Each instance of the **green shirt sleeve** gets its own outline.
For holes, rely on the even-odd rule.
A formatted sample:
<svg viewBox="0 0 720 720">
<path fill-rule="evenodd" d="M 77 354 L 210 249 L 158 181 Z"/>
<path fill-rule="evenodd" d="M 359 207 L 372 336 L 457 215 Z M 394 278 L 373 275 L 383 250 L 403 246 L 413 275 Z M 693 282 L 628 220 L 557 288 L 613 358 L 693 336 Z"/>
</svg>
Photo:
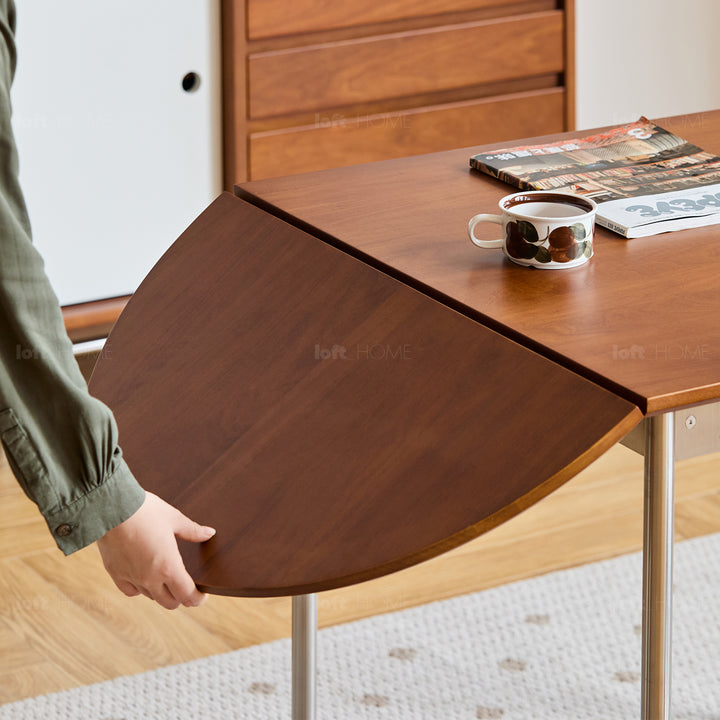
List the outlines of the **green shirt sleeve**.
<svg viewBox="0 0 720 720">
<path fill-rule="evenodd" d="M 109 408 L 91 396 L 72 353 L 72 345 L 66 333 L 59 304 L 44 270 L 43 260 L 31 242 L 30 224 L 18 180 L 18 159 L 11 126 L 10 90 L 16 59 L 14 40 L 15 12 L 13 0 L 0 0 L 0 437 L 11 468 L 27 496 L 37 504 L 61 550 L 67 555 L 97 540 L 133 514 L 142 504 L 145 494 L 126 465 L 119 447 L 117 426 Z"/>
</svg>

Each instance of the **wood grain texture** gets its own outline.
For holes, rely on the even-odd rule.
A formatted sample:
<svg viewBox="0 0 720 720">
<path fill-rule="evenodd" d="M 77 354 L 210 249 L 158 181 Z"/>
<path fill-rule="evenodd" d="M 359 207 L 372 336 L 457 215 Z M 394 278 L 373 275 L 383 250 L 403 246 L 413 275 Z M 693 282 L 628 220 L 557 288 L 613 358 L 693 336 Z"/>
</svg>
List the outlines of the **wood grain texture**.
<svg viewBox="0 0 720 720">
<path fill-rule="evenodd" d="M 479 142 L 493 142 L 523 136 L 532 132 L 553 133 L 564 129 L 565 92 L 562 88 L 548 89 L 390 113 L 349 117 L 339 114 L 329 114 L 313 125 L 249 134 L 251 178 L 263 178 L 375 161 L 447 149 L 450 144 L 460 147 Z"/>
<path fill-rule="evenodd" d="M 18 560 L 8 559 L 2 561 L 2 570 L 0 574 L 0 612 L 6 627 L 22 627 L 25 640 L 29 645 L 35 645 L 50 637 L 53 641 L 46 644 L 47 657 L 55 664 L 66 669 L 69 674 L 75 676 L 74 668 L 90 682 L 98 682 L 109 673 L 130 674 L 140 672 L 143 665 L 130 658 L 127 664 L 121 664 L 118 659 L 123 651 L 123 642 L 109 628 L 96 626 L 84 608 L 68 601 L 57 587 L 41 581 L 40 577 L 24 563 Z M 53 632 L 60 627 L 62 632 Z"/>
<path fill-rule="evenodd" d="M 511 13 L 528 5 L 527 0 L 387 0 L 383 2 L 339 2 L 335 0 L 247 0 L 248 38 L 254 39 L 313 32 L 415 18 L 419 16 L 427 16 L 484 9 L 491 9 L 499 14 Z"/>
<path fill-rule="evenodd" d="M 163 496 L 198 521 L 218 528 L 217 536 L 201 546 L 186 544 L 181 551 L 198 586 L 212 593 L 254 596 L 302 594 L 367 580 L 415 564 L 463 543 L 513 516 L 558 487 L 622 437 L 641 417 L 636 407 L 340 251 L 229 194 L 219 197 L 168 251 L 134 295 L 114 329 L 91 380 L 91 390 L 114 410 L 126 459 L 144 487 Z"/>
<path fill-rule="evenodd" d="M 56 647 L 72 640 L 76 617 L 75 606 L 92 617 L 80 629 L 91 646 L 101 648 L 106 631 L 122 639 L 112 647 L 117 662 L 100 667 L 101 680 L 111 679 L 136 662 L 143 671 L 217 653 L 224 643 L 230 650 L 290 636 L 290 598 L 246 598 L 213 596 L 200 608 L 181 608 L 171 613 L 143 597 L 127 598 L 117 590 L 103 568 L 99 554 L 92 547 L 64 558 L 45 529 L 46 549 L 40 550 L 18 544 L 15 557 L 3 554 L 14 568 L 17 560 L 28 569 L 21 601 L 32 611 L 18 614 L 13 608 L 18 599 L 0 609 L 0 704 L 96 681 L 97 669 L 85 661 L 70 665 Z M 642 541 L 642 458 L 618 444 L 565 485 L 517 517 L 478 538 L 439 557 L 392 575 L 319 594 L 319 625 L 324 627 L 483 589 L 639 549 Z M 676 540 L 720 530 L 719 454 L 676 463 Z M 0 497 L 6 512 L 0 513 L 0 538 L 5 530 L 18 533 L 13 521 L 19 505 L 24 504 L 45 526 L 33 504 L 25 497 L 0 454 Z M 47 585 L 58 589 L 54 602 L 47 601 Z M 6 572 L 0 558 L 0 574 Z"/>
<path fill-rule="evenodd" d="M 564 64 L 563 11 L 550 11 L 509 18 L 391 34 L 298 48 L 248 54 L 249 117 L 258 118 L 345 106 L 393 97 L 405 96 L 527 76 L 529 67 L 532 74 L 562 71 Z"/>
<path fill-rule="evenodd" d="M 55 692 L 79 686 L 80 682 L 66 671 L 61 665 L 48 661 L 11 669 L 6 672 L 0 672 L 0 702 L 8 702 L 47 693 Z"/>
<path fill-rule="evenodd" d="M 564 25 L 565 31 L 564 36 L 565 40 L 564 45 L 565 59 L 564 80 L 563 84 L 566 90 L 565 126 L 563 130 L 572 131 L 576 126 L 576 60 L 576 23 L 575 0 L 564 0 Z M 546 134 L 542 132 L 534 133 L 527 134 Z"/>
<path fill-rule="evenodd" d="M 246 18 L 244 0 L 221 0 L 222 36 L 222 84 L 223 106 L 223 166 L 224 188 L 229 189 L 236 183 L 248 179 L 246 134 L 247 130 L 246 55 L 247 51 L 246 28 Z"/>
<path fill-rule="evenodd" d="M 350 121 L 371 116 L 407 112 L 441 106 L 450 106 L 455 103 L 472 102 L 494 97 L 499 100 L 522 93 L 556 89 L 561 89 L 561 76 L 558 72 L 496 82 L 410 96 L 389 98 L 378 101 L 356 104 L 351 107 L 337 108 L 248 121 L 248 133 L 267 132 L 308 126 L 317 127 L 333 122 Z"/>
<path fill-rule="evenodd" d="M 63 317 L 67 334 L 73 342 L 82 342 L 106 337 L 125 306 L 130 296 L 123 296 L 66 306 L 62 308 Z"/>
<path fill-rule="evenodd" d="M 531 271 L 506 261 L 500 252 L 479 250 L 467 240 L 467 220 L 478 212 L 494 212 L 499 199 L 515 189 L 468 169 L 469 156 L 485 148 L 471 148 L 297 176 L 250 183 L 237 188 L 240 195 L 316 232 L 446 303 L 618 393 L 650 414 L 720 398 L 720 225 L 629 240 L 598 227 L 594 257 L 588 264 L 568 271 Z M 710 151 L 720 153 L 720 111 L 658 120 L 659 124 Z M 569 133 L 542 138 L 574 137 Z"/>
</svg>

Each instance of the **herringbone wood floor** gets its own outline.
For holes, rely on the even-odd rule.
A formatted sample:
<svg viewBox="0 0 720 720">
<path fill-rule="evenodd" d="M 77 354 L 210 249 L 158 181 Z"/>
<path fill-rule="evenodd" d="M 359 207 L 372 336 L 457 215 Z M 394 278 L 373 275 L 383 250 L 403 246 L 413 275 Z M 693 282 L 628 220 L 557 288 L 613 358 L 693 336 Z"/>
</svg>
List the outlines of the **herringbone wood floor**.
<svg viewBox="0 0 720 720">
<path fill-rule="evenodd" d="M 166 611 L 142 597 L 130 599 L 119 593 L 104 571 L 95 546 L 65 558 L 56 547 L 34 505 L 21 492 L 3 459 L 0 473 L 0 703 L 152 669 L 290 635 L 290 600 L 211 597 L 202 608 Z M 319 599 L 320 625 L 325 626 L 421 604 L 640 549 L 642 528 L 642 457 L 618 445 L 564 487 L 518 517 L 478 539 L 429 562 L 372 582 L 322 594 Z M 720 530 L 720 454 L 678 463 L 676 499 L 676 539 L 683 539 Z"/>
</svg>

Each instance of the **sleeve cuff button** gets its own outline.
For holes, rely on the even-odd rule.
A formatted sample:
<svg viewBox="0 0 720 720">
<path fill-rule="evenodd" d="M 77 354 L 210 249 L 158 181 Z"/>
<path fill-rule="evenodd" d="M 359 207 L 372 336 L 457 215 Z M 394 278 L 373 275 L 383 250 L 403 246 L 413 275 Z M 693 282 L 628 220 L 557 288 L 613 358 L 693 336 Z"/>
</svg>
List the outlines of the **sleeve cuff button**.
<svg viewBox="0 0 720 720">
<path fill-rule="evenodd" d="M 72 528 L 70 524 L 64 523 L 55 528 L 55 533 L 57 536 L 64 537 L 70 535 L 72 532 Z"/>
</svg>

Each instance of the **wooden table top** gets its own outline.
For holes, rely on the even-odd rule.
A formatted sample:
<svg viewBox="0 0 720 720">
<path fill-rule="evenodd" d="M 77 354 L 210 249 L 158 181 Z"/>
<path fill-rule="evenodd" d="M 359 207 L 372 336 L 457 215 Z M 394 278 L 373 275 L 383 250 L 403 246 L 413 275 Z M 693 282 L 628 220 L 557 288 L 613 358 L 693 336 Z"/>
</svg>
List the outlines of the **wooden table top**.
<svg viewBox="0 0 720 720">
<path fill-rule="evenodd" d="M 309 593 L 370 579 L 430 558 L 476 536 L 537 501 L 603 453 L 641 419 L 642 413 L 631 403 L 340 250 L 227 193 L 202 214 L 161 259 L 132 298 L 111 333 L 90 384 L 91 391 L 115 411 L 125 458 L 143 486 L 167 499 L 197 521 L 217 527 L 217 536 L 202 545 L 181 544 L 185 563 L 201 589 L 220 594 L 255 596 Z M 480 257 L 467 254 L 471 268 L 479 266 Z M 554 284 L 573 280 L 545 277 Z M 447 257 L 434 255 L 439 268 Z"/>
<path fill-rule="evenodd" d="M 468 169 L 469 156 L 484 148 L 477 147 L 289 177 L 245 183 L 236 189 L 240 196 L 312 232 L 447 305 L 621 395 L 649 414 L 720 398 L 720 225 L 629 240 L 598 227 L 594 257 L 583 267 L 559 271 L 527 270 L 504 259 L 500 251 L 477 250 L 466 238 L 467 219 L 479 212 L 497 212 L 497 200 L 515 189 Z M 710 151 L 720 154 L 720 111 L 659 120 L 659 124 Z M 587 134 L 570 132 L 553 138 Z M 518 143 L 501 143 L 491 147 L 509 146 Z"/>
</svg>

